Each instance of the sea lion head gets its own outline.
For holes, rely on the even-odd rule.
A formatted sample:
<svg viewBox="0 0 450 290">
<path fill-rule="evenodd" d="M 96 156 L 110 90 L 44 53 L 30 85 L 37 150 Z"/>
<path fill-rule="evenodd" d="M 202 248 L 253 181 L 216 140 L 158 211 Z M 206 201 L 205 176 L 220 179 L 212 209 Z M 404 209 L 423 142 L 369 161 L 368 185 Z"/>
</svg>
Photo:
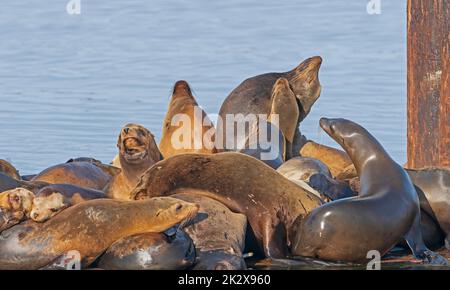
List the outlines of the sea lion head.
<svg viewBox="0 0 450 290">
<path fill-rule="evenodd" d="M 367 139 L 367 135 L 371 135 L 364 128 L 357 124 L 349 120 L 340 118 L 331 119 L 327 118 L 320 118 L 320 127 L 344 149 L 348 153 L 350 157 L 355 156 L 355 152 L 359 149 L 360 152 L 362 148 L 367 148 L 368 144 Z M 374 138 L 372 142 L 377 142 Z"/>
<path fill-rule="evenodd" d="M 180 97 L 188 97 L 193 98 L 192 92 L 190 87 L 187 81 L 184 80 L 180 80 L 176 82 L 173 89 L 172 98 L 173 99 Z"/>
<path fill-rule="evenodd" d="M 318 73 L 322 63 L 322 58 L 319 56 L 315 56 L 305 60 L 293 70 L 288 73 L 288 79 L 291 85 L 299 103 L 301 104 L 300 121 L 301 121 L 308 115 L 312 107 L 315 102 L 319 97 L 321 92 L 321 85 L 319 79 Z"/>
<path fill-rule="evenodd" d="M 139 164 L 147 162 L 151 162 L 153 164 L 162 159 L 162 157 L 154 139 L 154 137 L 149 130 L 144 127 L 140 125 L 134 124 L 128 124 L 123 127 L 119 136 L 117 145 L 119 149 L 120 158 L 121 162 L 125 162 L 129 164 Z"/>
<path fill-rule="evenodd" d="M 27 214 L 31 211 L 33 199 L 34 199 L 34 194 L 30 191 L 24 188 L 18 188 L 6 191 L 0 194 L 0 206 L 1 208 L 19 212 L 19 211 Z"/>
<path fill-rule="evenodd" d="M 54 192 L 48 195 L 38 196 L 34 198 L 32 208 L 30 215 L 31 219 L 37 222 L 43 222 L 49 219 L 55 215 L 67 206 L 64 199 L 63 195 L 57 192 Z"/>
<path fill-rule="evenodd" d="M 180 228 L 192 220 L 197 214 L 199 210 L 199 206 L 196 204 L 187 202 L 177 199 L 169 197 L 154 197 L 152 199 L 159 208 L 156 212 L 155 216 L 156 222 L 163 230 L 167 229 L 176 225 Z"/>
</svg>

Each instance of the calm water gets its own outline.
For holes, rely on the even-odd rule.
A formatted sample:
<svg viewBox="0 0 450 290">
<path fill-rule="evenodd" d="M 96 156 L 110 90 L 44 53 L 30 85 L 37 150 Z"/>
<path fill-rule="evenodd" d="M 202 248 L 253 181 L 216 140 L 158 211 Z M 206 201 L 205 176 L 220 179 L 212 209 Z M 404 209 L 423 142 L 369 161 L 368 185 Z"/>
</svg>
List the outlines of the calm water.
<svg viewBox="0 0 450 290">
<path fill-rule="evenodd" d="M 277 2 L 231 0 L 225 1 L 179 1 L 153 0 L 101 1 L 81 0 L 81 15 L 71 16 L 66 13 L 65 7 L 68 0 L 2 0 L 0 13 L 0 157 L 10 160 L 26 175 L 73 157 L 90 155 L 108 163 L 116 153 L 116 140 L 120 127 L 128 122 L 137 122 L 146 126 L 159 138 L 163 119 L 173 83 L 179 79 L 186 79 L 194 89 L 197 100 L 208 113 L 217 113 L 223 100 L 234 87 L 247 77 L 266 72 L 289 70 L 309 56 L 321 55 L 324 60 L 320 75 L 323 92 L 308 118 L 302 124 L 302 130 L 310 138 L 336 147 L 331 139 L 318 129 L 318 120 L 321 116 L 349 118 L 361 123 L 377 137 L 399 163 L 406 161 L 406 36 L 406 1 L 382 1 L 382 15 L 368 15 L 366 11 L 367 0 L 341 1 L 292 0 Z"/>
</svg>

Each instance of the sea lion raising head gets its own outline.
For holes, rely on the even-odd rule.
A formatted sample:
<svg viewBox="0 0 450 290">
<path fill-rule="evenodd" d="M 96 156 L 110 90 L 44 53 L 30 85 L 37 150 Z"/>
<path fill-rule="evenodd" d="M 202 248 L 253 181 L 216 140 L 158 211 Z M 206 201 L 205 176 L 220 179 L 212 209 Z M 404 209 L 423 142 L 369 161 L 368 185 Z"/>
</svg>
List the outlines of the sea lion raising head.
<svg viewBox="0 0 450 290">
<path fill-rule="evenodd" d="M 129 199 L 129 193 L 137 183 L 141 175 L 150 167 L 157 162 L 163 159 L 152 134 L 148 129 L 140 125 L 134 124 L 127 124 L 122 128 L 118 139 L 117 146 L 119 150 L 119 160 L 121 169 L 121 173 L 113 177 L 110 182 L 105 188 L 105 191 L 110 198 Z"/>
</svg>

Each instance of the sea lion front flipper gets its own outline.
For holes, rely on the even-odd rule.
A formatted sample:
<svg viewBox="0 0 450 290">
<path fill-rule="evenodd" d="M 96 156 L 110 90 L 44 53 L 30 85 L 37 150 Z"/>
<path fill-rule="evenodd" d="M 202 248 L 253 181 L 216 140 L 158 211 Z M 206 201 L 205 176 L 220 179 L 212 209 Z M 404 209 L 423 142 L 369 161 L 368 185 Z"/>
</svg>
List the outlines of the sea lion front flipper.
<svg viewBox="0 0 450 290">
<path fill-rule="evenodd" d="M 416 216 L 412 226 L 408 233 L 404 237 L 414 256 L 418 259 L 422 260 L 423 263 L 434 265 L 449 265 L 448 260 L 443 257 L 439 254 L 432 251 L 427 248 L 424 242 L 420 225 L 420 211 Z"/>
<path fill-rule="evenodd" d="M 262 237 L 263 247 L 264 253 L 267 258 L 278 259 L 283 259 L 287 257 L 287 250 L 286 231 L 282 223 L 278 221 L 275 222 L 269 219 L 265 224 L 264 232 Z"/>
</svg>

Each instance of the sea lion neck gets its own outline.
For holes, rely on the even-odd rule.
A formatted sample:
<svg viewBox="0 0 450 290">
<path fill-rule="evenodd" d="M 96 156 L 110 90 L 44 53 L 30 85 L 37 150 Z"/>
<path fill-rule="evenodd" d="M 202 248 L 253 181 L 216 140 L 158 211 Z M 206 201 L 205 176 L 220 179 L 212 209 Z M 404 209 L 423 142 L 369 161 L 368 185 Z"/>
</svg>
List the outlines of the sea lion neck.
<svg viewBox="0 0 450 290">
<path fill-rule="evenodd" d="M 128 163 L 124 157 L 120 155 L 119 160 L 122 169 L 122 173 L 123 173 L 127 180 L 131 181 L 134 183 L 138 182 L 141 175 L 149 168 L 155 163 L 147 157 L 147 158 L 142 161 L 143 162 L 137 163 Z"/>
</svg>

